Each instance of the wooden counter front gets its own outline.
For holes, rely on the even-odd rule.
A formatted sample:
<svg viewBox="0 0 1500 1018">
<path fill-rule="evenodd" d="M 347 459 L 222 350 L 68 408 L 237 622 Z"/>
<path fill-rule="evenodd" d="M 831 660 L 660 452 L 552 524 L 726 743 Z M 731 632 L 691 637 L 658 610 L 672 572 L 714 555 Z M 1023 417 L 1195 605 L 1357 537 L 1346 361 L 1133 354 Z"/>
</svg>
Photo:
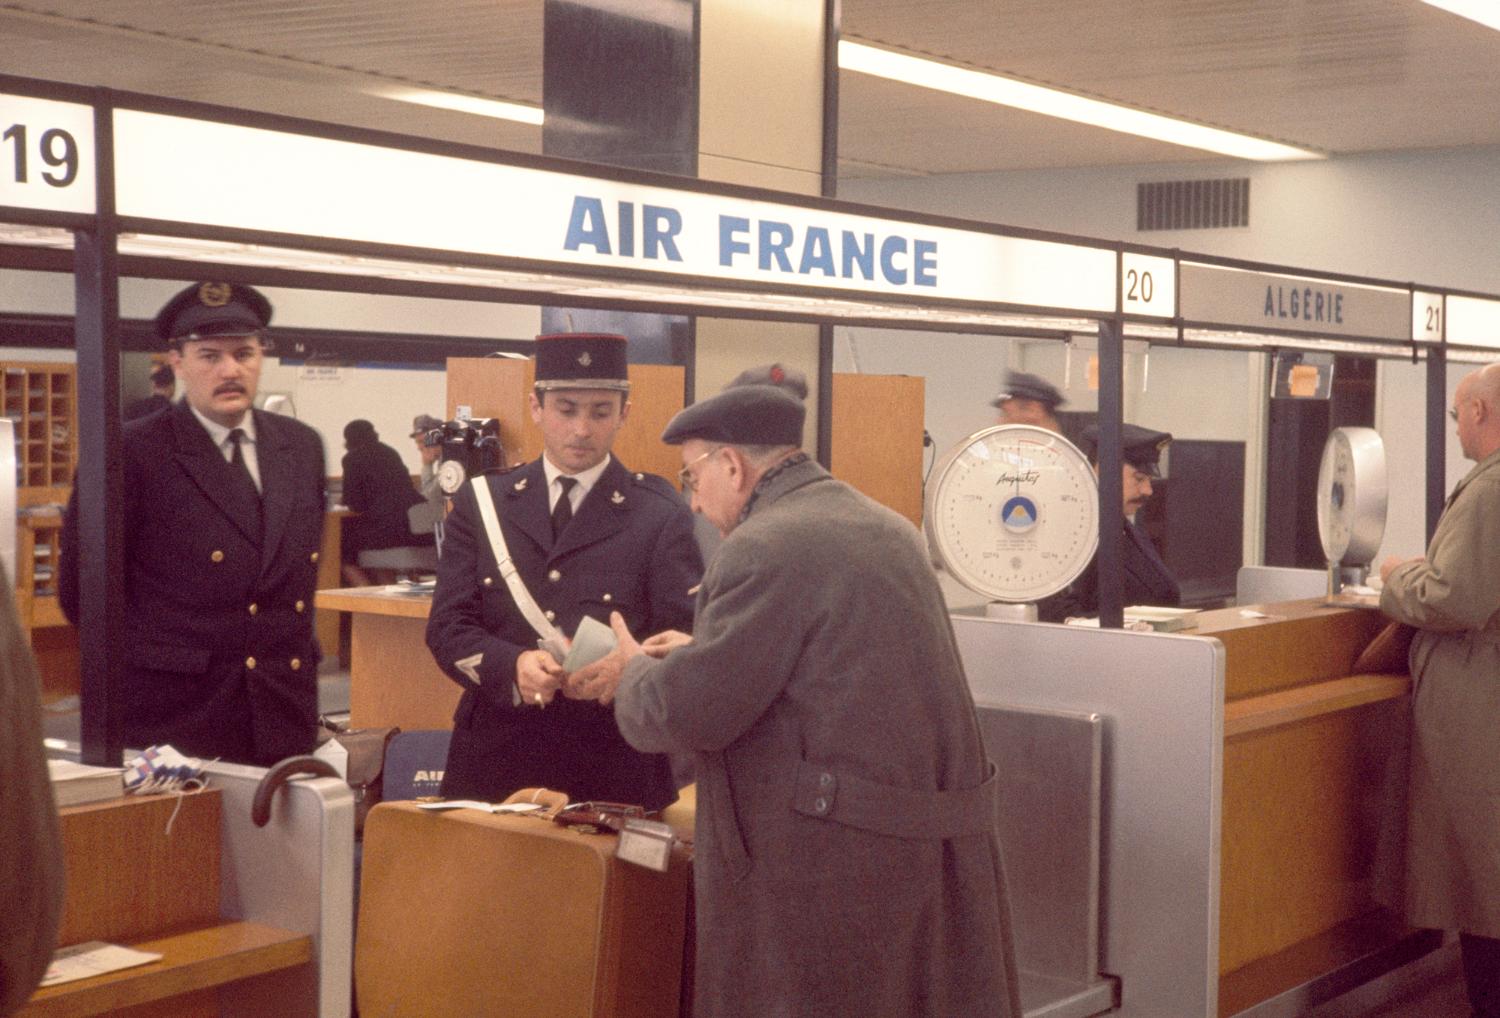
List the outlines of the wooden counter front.
<svg viewBox="0 0 1500 1018">
<path fill-rule="evenodd" d="M 1410 679 L 1404 672 L 1355 673 L 1356 662 L 1387 622 L 1377 610 L 1325 606 L 1322 598 L 1206 611 L 1186 634 L 1215 637 L 1224 644 L 1226 662 L 1222 801 L 1219 971 L 1221 1015 L 1229 1015 L 1316 977 L 1371 947 L 1359 929 L 1390 925 L 1374 900 L 1376 883 L 1383 879 L 1376 846 L 1400 828 L 1389 828 L 1392 792 L 1404 778 L 1405 734 L 1408 722 Z M 1246 609 L 1264 613 L 1268 618 L 1244 618 Z"/>
<path fill-rule="evenodd" d="M 399 726 L 404 729 L 449 729 L 462 689 L 439 669 L 426 645 L 424 636 L 432 598 L 426 594 L 395 593 L 382 586 L 320 590 L 315 597 L 319 610 L 351 612 L 350 727 Z"/>
</svg>

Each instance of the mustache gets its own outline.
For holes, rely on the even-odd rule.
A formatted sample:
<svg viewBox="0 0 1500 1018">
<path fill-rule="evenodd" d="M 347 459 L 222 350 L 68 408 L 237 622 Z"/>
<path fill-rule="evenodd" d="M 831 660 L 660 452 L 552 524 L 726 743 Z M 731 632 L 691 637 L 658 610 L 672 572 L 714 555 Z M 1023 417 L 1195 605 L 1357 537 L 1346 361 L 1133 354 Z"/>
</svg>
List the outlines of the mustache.
<svg viewBox="0 0 1500 1018">
<path fill-rule="evenodd" d="M 242 394 L 246 391 L 244 386 L 237 383 L 228 383 L 214 388 L 214 395 L 233 393 L 238 393 Z"/>
</svg>

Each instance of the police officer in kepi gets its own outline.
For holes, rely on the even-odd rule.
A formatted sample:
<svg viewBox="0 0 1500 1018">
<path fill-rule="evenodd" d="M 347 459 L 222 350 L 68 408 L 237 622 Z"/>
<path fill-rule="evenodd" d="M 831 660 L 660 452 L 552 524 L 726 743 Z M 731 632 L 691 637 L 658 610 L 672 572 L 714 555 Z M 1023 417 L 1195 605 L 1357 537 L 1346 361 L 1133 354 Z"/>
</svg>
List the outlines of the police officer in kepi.
<svg viewBox="0 0 1500 1018">
<path fill-rule="evenodd" d="M 561 663 L 540 642 L 497 565 L 474 485 L 487 485 L 505 544 L 519 579 L 548 623 L 570 637 L 586 615 L 608 626 L 611 611 L 620 611 L 634 633 L 689 629 L 702 566 L 690 510 L 671 484 L 659 476 L 633 472 L 610 454 L 614 439 L 628 418 L 627 342 L 622 335 L 560 334 L 537 337 L 531 415 L 542 433 L 543 456 L 504 473 L 479 475 L 455 493 L 447 520 L 426 639 L 440 668 L 463 687 L 441 790 L 445 797 L 499 801 L 520 788 L 542 786 L 566 792 L 572 800 L 606 800 L 660 808 L 677 799 L 667 757 L 638 753 L 621 738 L 611 707 L 569 696 Z"/>
<path fill-rule="evenodd" d="M 1038 375 L 1013 370 L 1007 372 L 1003 387 L 989 405 L 998 409 L 997 424 L 1025 424 L 1037 426 L 1061 434 L 1062 429 L 1055 413 L 1057 407 L 1066 401 L 1057 388 Z"/>
<path fill-rule="evenodd" d="M 1152 480 L 1161 478 L 1159 459 L 1172 441 L 1171 434 L 1126 423 L 1121 425 L 1123 510 L 1122 520 L 1124 533 L 1122 547 L 1124 605 L 1178 606 L 1181 596 L 1179 586 L 1142 527 L 1134 522 L 1134 516 L 1153 494 Z M 1067 589 L 1038 603 L 1039 621 L 1060 622 L 1069 617 L 1091 617 L 1099 614 L 1097 557 Z M 1098 426 L 1090 424 L 1082 433 L 1083 448 L 1098 471 Z"/>
<path fill-rule="evenodd" d="M 118 688 L 123 740 L 131 749 L 168 742 L 186 754 L 265 766 L 314 748 L 317 731 L 317 668 L 320 656 L 313 628 L 313 603 L 324 514 L 323 442 L 313 429 L 291 418 L 252 409 L 264 357 L 261 335 L 273 309 L 261 292 L 240 284 L 205 282 L 186 287 L 162 308 L 155 323 L 186 396 L 167 410 L 125 424 L 121 446 L 124 477 L 121 513 L 125 564 L 126 630 Z M 64 520 L 59 577 L 59 596 L 66 616 L 78 624 L 79 574 L 76 486 Z"/>
</svg>

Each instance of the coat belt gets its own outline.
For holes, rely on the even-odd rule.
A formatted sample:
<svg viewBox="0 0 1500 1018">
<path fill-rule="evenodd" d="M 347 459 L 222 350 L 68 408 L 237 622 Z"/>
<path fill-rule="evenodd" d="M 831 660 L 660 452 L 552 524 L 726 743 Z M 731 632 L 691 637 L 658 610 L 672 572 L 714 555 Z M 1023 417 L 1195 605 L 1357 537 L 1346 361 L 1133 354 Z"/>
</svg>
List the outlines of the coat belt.
<svg viewBox="0 0 1500 1018">
<path fill-rule="evenodd" d="M 987 762 L 986 780 L 970 788 L 927 791 L 878 783 L 802 760 L 795 771 L 792 807 L 799 813 L 882 835 L 912 840 L 947 839 L 961 836 L 993 833 L 996 829 L 997 770 L 993 762 Z"/>
</svg>

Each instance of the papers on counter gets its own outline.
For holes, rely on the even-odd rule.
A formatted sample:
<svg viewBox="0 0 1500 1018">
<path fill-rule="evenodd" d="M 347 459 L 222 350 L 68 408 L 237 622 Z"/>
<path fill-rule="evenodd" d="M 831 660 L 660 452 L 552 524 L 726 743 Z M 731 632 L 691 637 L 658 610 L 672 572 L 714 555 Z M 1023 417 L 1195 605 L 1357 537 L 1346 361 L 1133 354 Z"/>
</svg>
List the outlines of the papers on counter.
<svg viewBox="0 0 1500 1018">
<path fill-rule="evenodd" d="M 100 941 L 92 941 L 57 949 L 40 985 L 46 987 L 92 977 L 161 960 L 162 954 L 141 951 Z"/>
<path fill-rule="evenodd" d="M 418 808 L 436 812 L 459 809 L 472 809 L 494 814 L 511 813 L 526 813 L 546 809 L 544 805 L 531 803 L 490 803 L 473 800 L 449 800 L 440 802 L 429 802 L 418 803 Z"/>
</svg>

